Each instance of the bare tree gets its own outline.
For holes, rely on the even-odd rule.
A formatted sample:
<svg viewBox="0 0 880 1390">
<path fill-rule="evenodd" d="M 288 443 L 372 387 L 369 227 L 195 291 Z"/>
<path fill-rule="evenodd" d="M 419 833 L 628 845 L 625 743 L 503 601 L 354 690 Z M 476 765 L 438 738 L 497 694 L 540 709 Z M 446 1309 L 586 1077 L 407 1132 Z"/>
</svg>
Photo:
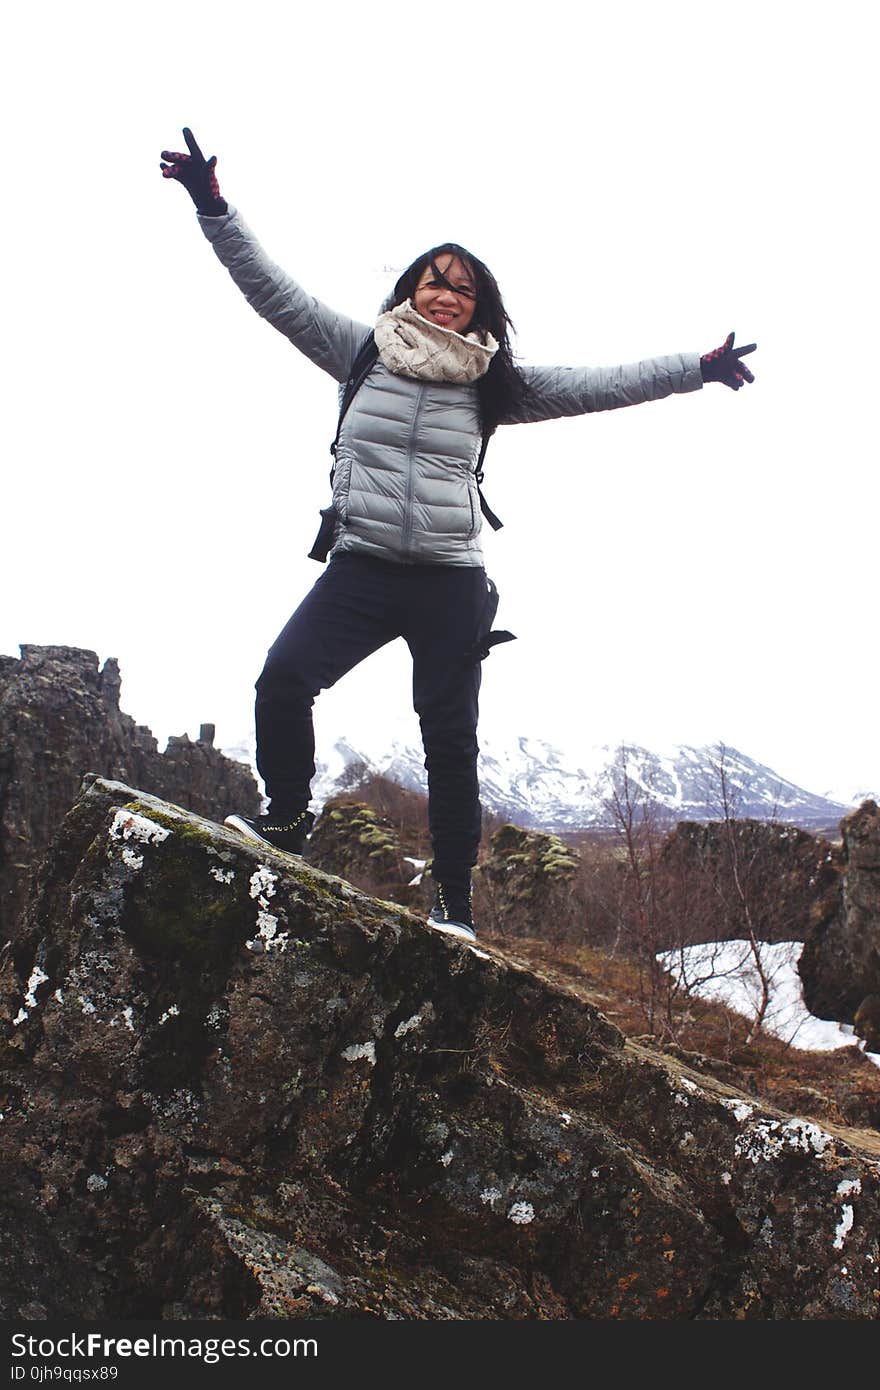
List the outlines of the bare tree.
<svg viewBox="0 0 880 1390">
<path fill-rule="evenodd" d="M 761 849 L 760 842 L 756 837 L 749 852 L 743 853 L 743 838 L 737 813 L 739 809 L 739 792 L 731 783 L 728 768 L 728 751 L 724 743 L 719 743 L 717 757 L 711 764 L 718 798 L 720 804 L 723 839 L 728 861 L 729 879 L 744 929 L 744 938 L 748 943 L 752 967 L 759 984 L 759 1000 L 746 1039 L 747 1046 L 762 1029 L 770 1003 L 772 979 L 765 957 L 764 944 L 760 938 L 757 923 L 757 904 L 753 889 L 756 868 Z"/>
<path fill-rule="evenodd" d="M 751 1043 L 772 1019 L 774 984 L 791 961 L 775 944 L 804 934 L 824 847 L 808 833 L 780 823 L 740 817 L 740 793 L 728 748 L 721 743 L 707 773 L 706 800 L 718 813 L 715 822 L 681 823 L 670 833 L 662 804 L 652 790 L 651 775 L 637 764 L 635 750 L 622 746 L 613 765 L 604 802 L 616 832 L 615 875 L 608 881 L 594 874 L 595 884 L 605 883 L 607 915 L 615 921 L 610 953 L 623 952 L 638 962 L 642 1009 L 651 1032 L 677 1040 L 688 1017 L 690 1000 L 695 996 L 739 994 L 746 1026 L 745 1043 Z"/>
<path fill-rule="evenodd" d="M 618 840 L 620 893 L 617 905 L 617 926 L 611 954 L 623 948 L 637 960 L 641 1006 L 650 1032 L 675 1038 L 675 1000 L 681 986 L 661 965 L 659 955 L 666 928 L 659 891 L 658 856 L 664 831 L 658 822 L 658 807 L 648 785 L 633 774 L 633 750 L 621 744 L 610 770 L 608 791 L 604 800 Z"/>
</svg>

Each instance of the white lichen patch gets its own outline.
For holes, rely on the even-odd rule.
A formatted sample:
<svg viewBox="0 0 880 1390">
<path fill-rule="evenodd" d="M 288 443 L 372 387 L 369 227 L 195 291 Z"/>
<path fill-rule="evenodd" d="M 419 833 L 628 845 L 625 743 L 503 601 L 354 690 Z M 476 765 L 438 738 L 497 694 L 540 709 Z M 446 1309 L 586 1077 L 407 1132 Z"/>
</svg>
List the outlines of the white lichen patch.
<svg viewBox="0 0 880 1390">
<path fill-rule="evenodd" d="M 26 1021 L 28 1017 L 28 1013 L 24 1008 L 20 1008 L 18 1013 L 13 1020 L 13 1026 L 17 1026 Z"/>
<path fill-rule="evenodd" d="M 248 949 L 259 952 L 286 951 L 289 941 L 289 933 L 278 930 L 278 918 L 268 911 L 270 898 L 275 895 L 278 876 L 271 871 L 267 865 L 261 863 L 251 877 L 249 887 L 250 896 L 257 901 L 258 909 L 256 938 L 245 942 Z"/>
<path fill-rule="evenodd" d="M 98 1173 L 89 1175 L 85 1184 L 90 1192 L 95 1193 L 106 1191 L 109 1185 L 107 1179 Z"/>
<path fill-rule="evenodd" d="M 146 844 L 159 844 L 168 838 L 171 832 L 166 828 L 152 821 L 143 815 L 122 809 L 118 809 L 109 830 L 111 839 L 128 841 L 133 840 Z"/>
<path fill-rule="evenodd" d="M 674 1097 L 675 1103 L 686 1108 L 689 1107 L 690 1102 L 688 1098 L 677 1091 Z"/>
<path fill-rule="evenodd" d="M 39 966 L 35 964 L 28 980 L 26 992 L 24 998 L 24 1004 L 29 1011 L 37 1006 L 36 991 L 40 984 L 48 981 L 49 977 Z"/>
<path fill-rule="evenodd" d="M 162 1025 L 171 1017 L 179 1016 L 179 1007 L 175 1004 L 171 1004 L 168 1009 L 164 1011 L 158 1021 L 158 1026 Z"/>
<path fill-rule="evenodd" d="M 452 1163 L 454 1155 L 452 1150 L 448 1150 L 440 1156 L 439 1162 L 445 1167 L 447 1167 Z"/>
<path fill-rule="evenodd" d="M 278 930 L 278 919 L 261 907 L 257 916 L 257 925 L 258 929 L 255 937 L 245 943 L 247 948 L 253 951 L 264 951 L 268 953 L 274 950 L 285 952 L 289 943 L 289 932 Z"/>
<path fill-rule="evenodd" d="M 483 1190 L 480 1194 L 480 1201 L 493 1207 L 497 1202 L 501 1200 L 502 1196 L 502 1192 L 496 1187 L 490 1187 Z"/>
<path fill-rule="evenodd" d="M 341 1055 L 345 1060 L 354 1061 L 364 1059 L 368 1060 L 371 1065 L 375 1065 L 376 1061 L 375 1043 L 372 1039 L 364 1043 L 353 1044 L 343 1050 Z"/>
<path fill-rule="evenodd" d="M 732 1179 L 732 1174 L 728 1171 L 723 1171 L 721 1174 L 721 1180 L 723 1184 L 728 1185 Z"/>
<path fill-rule="evenodd" d="M 278 878 L 265 864 L 260 864 L 251 877 L 249 887 L 250 897 L 258 900 L 258 905 L 263 908 L 268 908 L 269 904 L 268 899 L 275 895 Z"/>
<path fill-rule="evenodd" d="M 143 856 L 127 846 L 123 848 L 121 857 L 124 863 L 129 867 L 136 870 L 142 868 L 144 863 Z"/>
<path fill-rule="evenodd" d="M 129 1030 L 133 1032 L 135 1031 L 133 1019 L 133 1008 L 129 1005 L 122 1010 L 122 1016 L 126 1026 Z"/>
<path fill-rule="evenodd" d="M 821 1156 L 832 1141 L 831 1136 L 812 1123 L 799 1119 L 793 1119 L 785 1122 L 760 1120 L 746 1133 L 736 1137 L 735 1152 L 738 1157 L 743 1157 L 754 1164 L 775 1159 L 787 1149 Z"/>
<path fill-rule="evenodd" d="M 422 1022 L 422 1017 L 421 1013 L 417 1013 L 409 1019 L 398 1024 L 393 1035 L 397 1038 L 403 1037 L 409 1032 L 419 1027 Z"/>
<path fill-rule="evenodd" d="M 564 1112 L 560 1112 L 559 1117 L 563 1123 L 566 1127 L 571 1123 L 572 1117 L 570 1113 Z"/>
<path fill-rule="evenodd" d="M 434 1014 L 433 1006 L 428 1000 L 417 1013 L 407 1020 L 398 1024 L 393 1035 L 399 1038 L 418 1028 L 427 1020 L 433 1018 Z"/>
<path fill-rule="evenodd" d="M 535 1214 L 534 1209 L 531 1203 L 524 1201 L 518 1201 L 513 1204 L 507 1214 L 507 1219 L 516 1224 L 527 1224 L 535 1219 Z"/>
<path fill-rule="evenodd" d="M 218 882 L 222 884 L 230 884 L 234 879 L 235 875 L 233 869 L 223 870 L 214 864 L 209 871 L 212 877 Z"/>
<path fill-rule="evenodd" d="M 699 1093 L 699 1087 L 688 1078 L 682 1075 L 681 1074 L 678 1078 L 679 1085 L 685 1090 L 694 1094 Z"/>
<path fill-rule="evenodd" d="M 729 1098 L 725 1098 L 720 1101 L 721 1105 L 732 1112 L 737 1120 L 741 1123 L 750 1118 L 754 1111 L 754 1107 L 733 1097 Z"/>
<path fill-rule="evenodd" d="M 837 1191 L 838 1195 L 844 1196 L 853 1194 L 857 1195 L 861 1193 L 861 1180 L 857 1178 L 851 1180 L 845 1179 L 840 1182 L 837 1187 Z"/>
<path fill-rule="evenodd" d="M 833 1248 L 839 1250 L 843 1248 L 844 1240 L 854 1225 L 854 1208 L 849 1202 L 842 1205 L 840 1219 L 835 1229 Z M 836 1194 L 841 1197 L 860 1195 L 862 1190 L 860 1178 L 844 1179 L 837 1184 Z"/>
<path fill-rule="evenodd" d="M 842 1250 L 846 1235 L 851 1231 L 854 1223 L 854 1208 L 848 1203 L 843 1205 L 840 1220 L 835 1230 L 835 1236 L 833 1242 L 833 1249 Z"/>
<path fill-rule="evenodd" d="M 88 1015 L 97 1013 L 95 1004 L 89 999 L 81 996 L 79 1001 L 82 1009 L 82 1013 Z"/>
</svg>

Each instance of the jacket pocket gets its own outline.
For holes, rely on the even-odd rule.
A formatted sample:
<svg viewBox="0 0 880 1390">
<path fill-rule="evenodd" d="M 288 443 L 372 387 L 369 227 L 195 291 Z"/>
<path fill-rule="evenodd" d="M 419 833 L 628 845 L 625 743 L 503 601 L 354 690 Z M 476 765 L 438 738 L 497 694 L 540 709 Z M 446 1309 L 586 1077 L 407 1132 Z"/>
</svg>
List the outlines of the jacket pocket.
<svg viewBox="0 0 880 1390">
<path fill-rule="evenodd" d="M 470 523 L 469 538 L 475 537 L 479 529 L 478 522 L 478 513 L 474 499 L 474 484 L 469 476 L 468 481 L 468 496 L 470 512 Z"/>
<path fill-rule="evenodd" d="M 338 520 L 344 524 L 347 520 L 348 516 L 352 471 L 352 459 L 348 456 L 343 455 L 341 459 L 337 460 L 332 493 L 332 501 Z"/>
</svg>

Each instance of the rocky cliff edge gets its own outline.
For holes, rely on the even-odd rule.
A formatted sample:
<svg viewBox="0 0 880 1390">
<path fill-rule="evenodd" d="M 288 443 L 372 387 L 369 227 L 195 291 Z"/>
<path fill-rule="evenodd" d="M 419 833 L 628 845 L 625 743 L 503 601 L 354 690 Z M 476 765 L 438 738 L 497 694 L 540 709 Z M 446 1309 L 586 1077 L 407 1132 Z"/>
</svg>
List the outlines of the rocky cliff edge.
<svg viewBox="0 0 880 1390">
<path fill-rule="evenodd" d="M 0 1199 L 3 1205 L 0 1304 L 6 1317 L 548 1319 L 870 1319 L 878 1317 L 880 1170 L 877 1135 L 828 1129 L 772 1109 L 627 1041 L 576 988 L 522 967 L 497 950 L 470 947 L 430 932 L 409 912 L 146 794 L 96 778 L 87 784 L 41 866 L 18 938 L 2 967 L 5 1043 L 0 1046 Z"/>
<path fill-rule="evenodd" d="M 162 755 L 151 732 L 120 710 L 121 678 L 117 661 L 109 657 L 100 669 L 96 652 L 62 646 L 22 645 L 20 660 L 0 655 L 0 942 L 15 936 L 21 910 L 27 898 L 30 868 L 49 845 L 88 771 L 150 789 L 153 794 L 179 802 L 195 812 L 221 819 L 230 811 L 256 815 L 262 798 L 249 768 L 226 757 L 213 746 L 214 726 L 203 724 L 196 743 L 184 735 L 171 737 Z"/>
</svg>

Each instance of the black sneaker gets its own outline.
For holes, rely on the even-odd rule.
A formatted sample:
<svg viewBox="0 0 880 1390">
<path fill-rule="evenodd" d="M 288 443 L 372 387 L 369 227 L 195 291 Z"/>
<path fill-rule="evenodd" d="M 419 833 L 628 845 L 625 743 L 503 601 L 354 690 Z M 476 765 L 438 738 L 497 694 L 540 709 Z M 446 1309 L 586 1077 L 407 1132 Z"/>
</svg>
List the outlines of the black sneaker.
<svg viewBox="0 0 880 1390">
<path fill-rule="evenodd" d="M 303 853 L 306 841 L 314 823 L 314 815 L 306 810 L 286 816 L 268 814 L 253 818 L 236 815 L 225 817 L 224 824 L 251 839 L 263 842 L 288 853 L 299 855 Z"/>
<path fill-rule="evenodd" d="M 470 888 L 463 889 L 449 885 L 438 884 L 435 903 L 427 919 L 427 924 L 434 930 L 471 942 L 476 941 L 476 932 L 474 926 L 472 912 L 472 894 Z"/>
</svg>

